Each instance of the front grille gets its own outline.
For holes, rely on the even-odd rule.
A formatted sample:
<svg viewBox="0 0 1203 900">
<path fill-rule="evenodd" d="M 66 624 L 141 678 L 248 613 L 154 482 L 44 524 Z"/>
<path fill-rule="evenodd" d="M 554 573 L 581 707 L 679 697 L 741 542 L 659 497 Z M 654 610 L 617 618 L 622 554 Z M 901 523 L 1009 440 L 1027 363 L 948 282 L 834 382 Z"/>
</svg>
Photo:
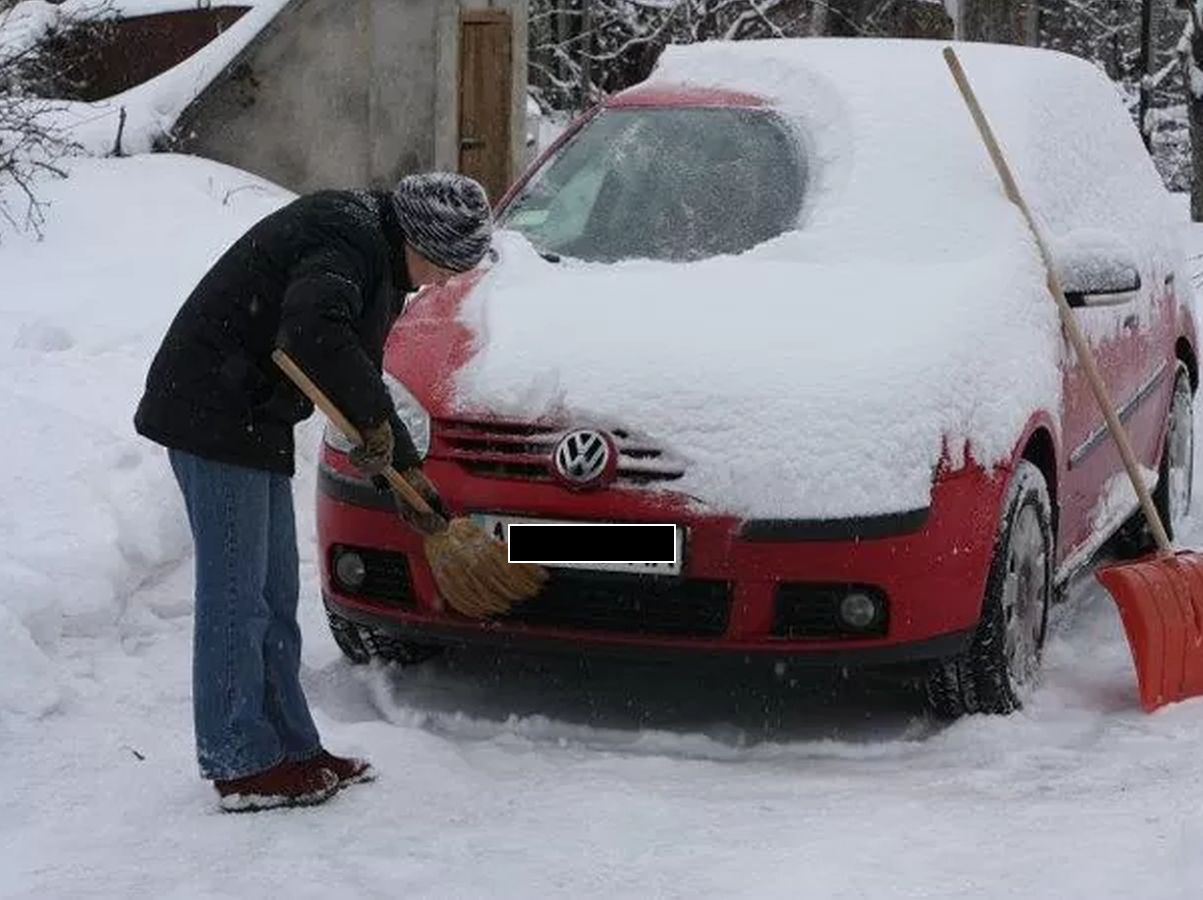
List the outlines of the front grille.
<svg viewBox="0 0 1203 900">
<path fill-rule="evenodd" d="M 772 634 L 776 637 L 805 639 L 882 637 L 888 632 L 888 604 L 886 594 L 878 588 L 864 585 L 784 583 L 779 586 L 775 601 L 775 613 Z M 841 600 L 851 592 L 865 593 L 877 599 L 881 604 L 882 614 L 868 628 L 857 630 L 841 620 L 838 611 Z"/>
<path fill-rule="evenodd" d="M 554 569 L 548 582 L 536 598 L 519 605 L 502 620 L 534 626 L 617 633 L 698 637 L 718 637 L 726 633 L 730 607 L 730 588 L 728 582 L 694 579 L 681 580 L 650 576 Z"/>
<path fill-rule="evenodd" d="M 551 458 L 555 445 L 570 429 L 555 425 L 459 419 L 436 421 L 431 456 L 454 461 L 472 474 L 485 477 L 543 481 L 553 481 Z M 618 450 L 617 483 L 640 485 L 680 479 L 685 472 L 682 462 L 650 441 L 625 430 L 617 429 L 609 432 Z"/>
<path fill-rule="evenodd" d="M 395 606 L 413 606 L 412 584 L 407 560 L 404 554 L 374 549 L 341 545 L 331 547 L 329 564 L 331 573 L 335 573 L 334 563 L 341 552 L 352 551 L 358 554 L 364 562 L 365 576 L 363 583 L 357 588 L 352 588 L 341 582 L 336 574 L 332 574 L 336 587 L 345 595 L 383 601 Z"/>
</svg>

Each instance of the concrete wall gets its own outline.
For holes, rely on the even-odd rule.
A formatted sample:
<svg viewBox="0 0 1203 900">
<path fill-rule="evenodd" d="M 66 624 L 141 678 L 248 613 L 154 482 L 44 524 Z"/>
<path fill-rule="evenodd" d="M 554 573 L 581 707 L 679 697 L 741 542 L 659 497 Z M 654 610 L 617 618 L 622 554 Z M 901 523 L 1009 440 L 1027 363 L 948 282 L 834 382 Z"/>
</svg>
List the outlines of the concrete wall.
<svg viewBox="0 0 1203 900">
<path fill-rule="evenodd" d="M 249 170 L 300 193 L 325 187 L 388 186 L 405 174 L 436 168 L 455 170 L 458 164 L 459 11 L 478 0 L 293 0 L 229 70 L 188 110 L 177 129 L 177 148 Z M 514 15 L 513 160 L 522 160 L 526 80 L 526 0 L 503 0 Z"/>
</svg>

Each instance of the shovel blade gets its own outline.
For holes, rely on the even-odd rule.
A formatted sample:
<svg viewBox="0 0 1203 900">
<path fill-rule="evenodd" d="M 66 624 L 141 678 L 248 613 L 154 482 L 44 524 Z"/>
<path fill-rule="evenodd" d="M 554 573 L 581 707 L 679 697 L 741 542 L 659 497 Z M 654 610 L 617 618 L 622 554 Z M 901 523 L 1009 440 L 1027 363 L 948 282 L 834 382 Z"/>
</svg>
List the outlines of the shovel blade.
<svg viewBox="0 0 1203 900">
<path fill-rule="evenodd" d="M 1203 696 L 1203 553 L 1181 552 L 1176 554 L 1158 554 L 1134 562 L 1110 565 L 1099 569 L 1095 575 L 1112 596 L 1118 607 L 1134 660 L 1142 706 L 1146 713 L 1190 697 Z"/>
</svg>

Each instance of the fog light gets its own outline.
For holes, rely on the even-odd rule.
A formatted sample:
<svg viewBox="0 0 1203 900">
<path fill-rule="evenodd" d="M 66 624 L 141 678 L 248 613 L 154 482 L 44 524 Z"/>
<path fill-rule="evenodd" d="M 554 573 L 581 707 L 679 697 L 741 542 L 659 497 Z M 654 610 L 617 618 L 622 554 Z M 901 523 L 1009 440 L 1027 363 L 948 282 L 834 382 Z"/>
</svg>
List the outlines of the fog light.
<svg viewBox="0 0 1203 900">
<path fill-rule="evenodd" d="M 877 620 L 879 612 L 878 602 L 867 593 L 855 592 L 847 594 L 839 603 L 839 614 L 844 623 L 855 630 L 863 630 L 872 626 Z"/>
<path fill-rule="evenodd" d="M 353 551 L 336 551 L 334 566 L 334 570 L 337 581 L 344 587 L 351 590 L 357 590 L 361 588 L 366 578 L 366 568 L 363 558 L 357 553 Z"/>
</svg>

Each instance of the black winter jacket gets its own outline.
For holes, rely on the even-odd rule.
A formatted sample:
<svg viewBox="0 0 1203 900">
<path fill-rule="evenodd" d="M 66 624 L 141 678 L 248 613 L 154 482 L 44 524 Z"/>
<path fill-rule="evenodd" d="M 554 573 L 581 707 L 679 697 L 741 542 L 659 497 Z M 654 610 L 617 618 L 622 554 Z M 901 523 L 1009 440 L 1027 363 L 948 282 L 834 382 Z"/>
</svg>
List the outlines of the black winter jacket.
<svg viewBox="0 0 1203 900">
<path fill-rule="evenodd" d="M 174 319 L 150 367 L 144 393 L 134 418 L 137 431 L 154 442 L 213 460 L 290 475 L 295 474 L 293 426 L 313 413 L 312 405 L 271 361 L 272 350 L 282 347 L 360 430 L 391 418 L 396 438 L 395 466 L 406 468 L 419 462 L 412 441 L 397 416 L 381 375 L 384 342 L 411 286 L 404 266 L 404 238 L 385 194 L 325 191 L 299 198 L 260 221 L 223 254 L 195 288 Z"/>
</svg>

